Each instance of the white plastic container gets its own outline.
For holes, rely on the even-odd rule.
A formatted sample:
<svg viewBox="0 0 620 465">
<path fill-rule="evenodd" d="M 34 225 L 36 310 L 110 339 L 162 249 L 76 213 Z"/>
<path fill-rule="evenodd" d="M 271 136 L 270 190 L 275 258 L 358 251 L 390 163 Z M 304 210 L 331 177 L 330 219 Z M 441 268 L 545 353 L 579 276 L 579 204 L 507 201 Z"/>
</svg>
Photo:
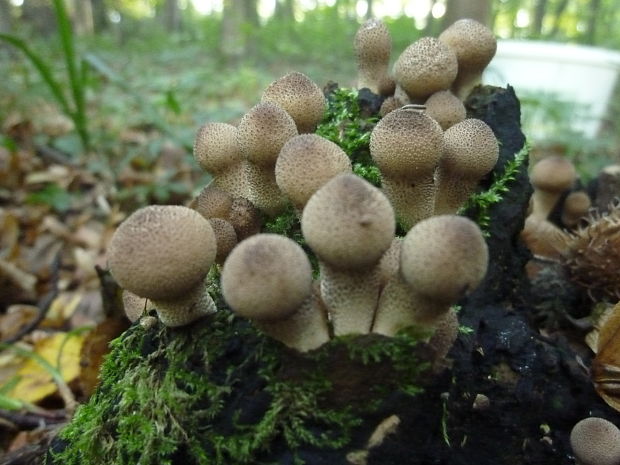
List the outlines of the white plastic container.
<svg viewBox="0 0 620 465">
<path fill-rule="evenodd" d="M 516 40 L 499 40 L 496 55 L 483 75 L 483 83 L 504 87 L 507 83 L 514 87 L 518 97 L 525 98 L 529 96 L 548 97 L 561 101 L 573 112 L 570 121 L 571 129 L 581 132 L 585 137 L 592 138 L 596 137 L 605 114 L 620 72 L 620 52 L 594 47 L 547 42 Z M 544 120 L 528 124 L 531 138 L 538 139 L 548 136 Z"/>
</svg>

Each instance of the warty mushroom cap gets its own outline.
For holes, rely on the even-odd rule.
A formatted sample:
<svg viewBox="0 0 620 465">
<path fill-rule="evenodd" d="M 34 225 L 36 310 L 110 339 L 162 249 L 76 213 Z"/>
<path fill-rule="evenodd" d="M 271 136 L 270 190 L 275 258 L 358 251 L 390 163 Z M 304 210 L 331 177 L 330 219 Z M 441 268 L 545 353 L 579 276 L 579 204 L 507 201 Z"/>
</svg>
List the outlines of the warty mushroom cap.
<svg viewBox="0 0 620 465">
<path fill-rule="evenodd" d="M 456 21 L 439 35 L 438 40 L 450 47 L 456 54 L 459 68 L 471 72 L 481 72 L 490 62 L 496 52 L 497 46 L 497 42 L 493 33 L 488 27 L 481 23 L 472 19 L 467 18 Z"/>
<path fill-rule="evenodd" d="M 563 192 L 572 186 L 576 178 L 576 173 L 574 165 L 570 161 L 563 157 L 559 156 L 549 156 L 538 161 L 532 168 L 530 175 L 530 183 L 537 189 L 557 193 Z"/>
<path fill-rule="evenodd" d="M 456 54 L 452 49 L 435 38 L 429 37 L 422 37 L 404 50 L 394 65 L 394 76 L 396 81 L 407 93 L 411 99 L 424 99 L 437 91 L 449 89 L 457 75 L 458 67 Z"/>
<path fill-rule="evenodd" d="M 303 134 L 291 138 L 283 147 L 276 162 L 275 171 L 276 181 L 280 189 L 291 201 L 298 208 L 302 208 L 315 191 L 332 178 L 340 173 L 352 171 L 351 161 L 344 151 L 336 144 L 320 136 L 313 134 Z"/>
<path fill-rule="evenodd" d="M 215 174 L 221 173 L 233 164 L 241 162 L 243 158 L 237 139 L 237 128 L 227 123 L 212 122 L 205 124 L 199 128 L 195 139 L 193 151 L 195 159 L 206 171 Z"/>
<path fill-rule="evenodd" d="M 298 244 L 284 236 L 273 234 L 257 234 L 242 241 L 230 253 L 224 264 L 221 277 L 221 287 L 224 299 L 234 312 L 249 319 L 270 321 L 285 318 L 297 310 L 312 292 L 312 271 L 310 263 L 304 251 Z"/>
<path fill-rule="evenodd" d="M 322 91 L 310 78 L 302 73 L 296 72 L 292 72 L 278 79 L 270 84 L 262 95 L 261 102 L 271 102 L 283 108 L 292 118 L 295 122 L 299 133 L 310 133 L 314 131 L 324 115 L 326 109 L 327 103 Z"/>
<path fill-rule="evenodd" d="M 452 304 L 476 288 L 485 275 L 488 262 L 488 249 L 479 227 L 472 221 L 464 217 L 453 215 L 438 215 L 420 221 L 408 232 L 403 241 L 401 255 L 401 276 L 414 292 L 432 301 Z"/>
<path fill-rule="evenodd" d="M 375 18 L 371 18 L 364 22 L 358 29 L 355 35 L 354 41 L 354 45 L 359 65 L 376 64 L 388 64 L 391 50 L 391 38 L 388 30 L 385 24 L 380 20 Z"/>
<path fill-rule="evenodd" d="M 561 216 L 562 222 L 565 226 L 572 227 L 578 223 L 580 219 L 586 216 L 592 204 L 590 197 L 585 191 L 576 191 L 570 193 L 565 199 L 562 208 L 562 214 Z"/>
<path fill-rule="evenodd" d="M 125 289 L 122 292 L 122 300 L 125 313 L 130 322 L 134 323 L 135 321 L 139 320 L 144 313 L 147 307 L 148 299 L 139 296 Z"/>
<path fill-rule="evenodd" d="M 461 100 L 448 90 L 444 90 L 433 93 L 425 102 L 425 112 L 439 123 L 444 131 L 456 124 L 466 119 L 466 110 Z"/>
<path fill-rule="evenodd" d="M 240 241 L 252 235 L 259 233 L 262 225 L 262 218 L 257 208 L 247 199 L 243 197 L 234 197 L 232 203 L 229 215 L 227 219 L 232 225 L 235 230 L 239 241 Z"/>
<path fill-rule="evenodd" d="M 216 244 L 214 232 L 209 222 L 198 213 L 190 208 L 179 206 L 156 206 L 140 208 L 122 222 L 113 235 L 108 248 L 108 264 L 112 275 L 121 287 L 130 291 L 139 296 L 151 299 L 164 299 L 169 300 L 181 296 L 200 283 L 207 274 L 216 257 Z"/>
<path fill-rule="evenodd" d="M 496 163 L 499 155 L 499 145 L 491 128 L 482 120 L 471 118 L 455 124 L 444 132 L 444 148 L 440 163 L 441 168 L 467 179 L 479 179 L 492 170 Z"/>
<path fill-rule="evenodd" d="M 256 105 L 243 116 L 238 127 L 238 135 L 239 145 L 244 156 L 251 162 L 261 166 L 270 166 L 275 164 L 278 155 L 282 147 L 287 141 L 298 133 L 295 123 L 289 114 L 279 106 L 273 103 L 265 102 Z"/>
<path fill-rule="evenodd" d="M 393 209 L 389 201 L 381 191 L 363 179 L 353 174 L 342 174 L 332 179 L 315 192 L 304 208 L 301 221 L 302 232 L 308 244 L 321 260 L 338 270 L 354 270 L 376 263 L 391 244 L 395 231 L 395 218 Z"/>
<path fill-rule="evenodd" d="M 579 421 L 573 428 L 570 435 L 570 442 L 577 459 L 577 463 L 581 465 L 620 465 L 620 429 L 610 422 L 602 418 L 595 417 L 591 417 Z"/>
<path fill-rule="evenodd" d="M 210 184 L 203 188 L 190 206 L 204 217 L 207 218 L 221 218 L 226 219 L 228 216 L 233 202 L 233 198 L 229 193 Z"/>
<path fill-rule="evenodd" d="M 217 250 L 215 262 L 219 264 L 223 263 L 230 252 L 238 243 L 237 236 L 234 228 L 231 223 L 230 223 L 224 219 L 218 218 L 211 218 L 208 220 L 213 230 L 215 235 Z"/>
<path fill-rule="evenodd" d="M 377 123 L 371 134 L 370 143 L 371 155 L 383 175 L 390 177 L 405 178 L 415 178 L 421 176 L 426 176 L 433 172 L 439 162 L 443 145 L 443 131 L 437 122 L 422 112 L 406 108 L 400 108 L 389 113 Z"/>
</svg>

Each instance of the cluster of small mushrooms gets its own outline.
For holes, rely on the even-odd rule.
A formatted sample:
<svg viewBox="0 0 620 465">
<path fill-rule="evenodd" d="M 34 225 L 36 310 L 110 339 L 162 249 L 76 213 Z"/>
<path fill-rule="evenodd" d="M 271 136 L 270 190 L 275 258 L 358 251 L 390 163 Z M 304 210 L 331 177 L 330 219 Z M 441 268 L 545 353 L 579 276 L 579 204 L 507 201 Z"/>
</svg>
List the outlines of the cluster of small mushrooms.
<svg viewBox="0 0 620 465">
<path fill-rule="evenodd" d="M 457 21 L 437 38 L 425 37 L 410 45 L 397 59 L 391 77 L 388 70 L 392 42 L 384 23 L 373 18 L 362 25 L 355 38 L 360 88 L 366 87 L 385 98 L 380 119 L 370 135 L 370 153 L 381 173 L 381 190 L 353 173 L 349 156 L 336 144 L 313 133 L 325 114 L 327 102 L 320 88 L 304 74 L 294 72 L 281 77 L 266 88 L 259 103 L 244 114 L 237 126 L 212 121 L 199 128 L 194 145 L 195 158 L 214 178 L 188 206 L 148 206 L 133 213 L 117 229 L 107 250 L 110 272 L 124 290 L 127 310 L 136 309 L 135 319 L 144 307 L 144 299 L 150 300 L 165 326 L 183 326 L 217 310 L 204 282 L 213 263 L 221 267 L 221 291 L 231 311 L 251 320 L 264 333 L 299 351 L 313 350 L 338 335 L 378 333 L 389 336 L 414 325 L 436 335 L 429 343 L 442 358 L 455 340 L 459 322 L 451 306 L 479 285 L 487 270 L 488 250 L 478 225 L 455 214 L 498 159 L 498 143 L 490 127 L 478 119 L 468 119 L 461 98 L 471 87 L 495 53 L 496 41 L 488 28 L 470 19 Z M 313 281 L 311 262 L 300 245 L 285 236 L 261 233 L 261 218 L 280 215 L 290 203 L 298 214 L 304 239 L 319 261 L 320 277 Z M 395 236 L 397 220 L 409 231 L 403 238 Z"/>
</svg>

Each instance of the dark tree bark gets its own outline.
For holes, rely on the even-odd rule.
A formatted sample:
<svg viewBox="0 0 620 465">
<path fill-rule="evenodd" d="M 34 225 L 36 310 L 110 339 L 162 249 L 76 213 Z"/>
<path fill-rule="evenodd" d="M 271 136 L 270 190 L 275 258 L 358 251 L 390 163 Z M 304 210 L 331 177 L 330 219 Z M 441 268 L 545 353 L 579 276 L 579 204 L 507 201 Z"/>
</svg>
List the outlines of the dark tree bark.
<svg viewBox="0 0 620 465">
<path fill-rule="evenodd" d="M 531 33 L 533 37 L 537 38 L 542 36 L 542 30 L 543 22 L 546 12 L 548 4 L 548 0 L 536 0 L 535 5 L 533 19 L 531 27 Z"/>
<path fill-rule="evenodd" d="M 488 0 L 448 0 L 447 5 L 446 13 L 444 17 L 443 24 L 444 29 L 459 19 L 464 18 L 470 18 L 478 21 L 486 25 L 489 25 L 491 14 L 491 2 Z"/>
</svg>

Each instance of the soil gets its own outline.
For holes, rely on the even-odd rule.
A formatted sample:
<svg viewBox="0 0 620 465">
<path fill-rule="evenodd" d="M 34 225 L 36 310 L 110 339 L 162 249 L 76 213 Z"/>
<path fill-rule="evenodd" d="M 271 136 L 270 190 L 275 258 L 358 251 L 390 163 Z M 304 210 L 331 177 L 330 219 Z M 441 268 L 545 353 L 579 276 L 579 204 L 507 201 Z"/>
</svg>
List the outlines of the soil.
<svg viewBox="0 0 620 465">
<path fill-rule="evenodd" d="M 607 406 L 595 392 L 587 369 L 589 365 L 588 352 L 580 349 L 584 334 L 569 325 L 564 315 L 583 315 L 587 299 L 559 271 L 549 268 L 550 277 L 533 287 L 526 275 L 526 264 L 533 258 L 518 239 L 531 190 L 524 163 L 501 202 L 491 207 L 488 243 L 491 257 L 488 274 L 481 286 L 460 304 L 459 321 L 464 328 L 448 355 L 449 366 L 439 374 L 422 376 L 423 392 L 413 396 L 396 389 L 384 393 L 376 408 L 370 411 L 360 406 L 368 400 L 368 385 L 387 383 L 391 366 L 377 364 L 365 367 L 353 364 L 336 351 L 322 360 L 334 385 L 347 386 L 323 405 L 342 407 L 350 400 L 362 422 L 353 429 L 347 445 L 336 449 L 301 444 L 292 451 L 280 434 L 274 437 L 268 448 L 248 463 L 329 465 L 348 464 L 347 454 L 362 450 L 374 430 L 384 420 L 395 414 L 400 421 L 394 432 L 386 435 L 381 444 L 369 450 L 366 459 L 367 465 L 481 465 L 574 464 L 569 441 L 570 429 L 580 420 L 589 416 L 600 416 L 620 425 L 620 414 Z M 235 385 L 217 419 L 200 427 L 231 435 L 239 424 L 254 425 L 264 417 L 273 399 L 265 389 L 265 381 L 260 374 L 260 362 L 247 362 L 260 344 L 259 338 L 247 337 L 247 324 L 238 321 L 238 331 L 221 344 L 226 344 L 217 362 L 211 366 L 210 377 L 225 379 L 233 371 L 242 382 Z M 500 176 L 505 166 L 523 146 L 525 139 L 519 128 L 519 103 L 512 89 L 485 88 L 477 89 L 467 103 L 469 116 L 482 119 L 490 125 L 500 141 L 501 152 L 496 171 Z M 295 380 L 316 369 L 316 363 L 282 348 L 280 355 L 283 366 L 292 367 L 279 372 L 283 379 Z M 141 346 L 144 357 L 162 348 L 161 332 L 151 331 Z M 180 447 L 169 458 L 174 465 L 199 463 L 187 448 Z M 333 429 L 319 423 L 310 426 L 316 435 L 333 434 Z M 51 448 L 56 454 L 71 444 L 65 439 L 57 439 Z M 552 295 L 562 305 L 550 306 L 544 304 Z M 487 188 L 494 178 L 491 174 L 483 183 Z M 109 418 L 107 428 L 113 428 L 115 418 Z M 99 400 L 105 395 L 105 381 Z M 172 331 L 165 338 L 176 337 Z"/>
</svg>

